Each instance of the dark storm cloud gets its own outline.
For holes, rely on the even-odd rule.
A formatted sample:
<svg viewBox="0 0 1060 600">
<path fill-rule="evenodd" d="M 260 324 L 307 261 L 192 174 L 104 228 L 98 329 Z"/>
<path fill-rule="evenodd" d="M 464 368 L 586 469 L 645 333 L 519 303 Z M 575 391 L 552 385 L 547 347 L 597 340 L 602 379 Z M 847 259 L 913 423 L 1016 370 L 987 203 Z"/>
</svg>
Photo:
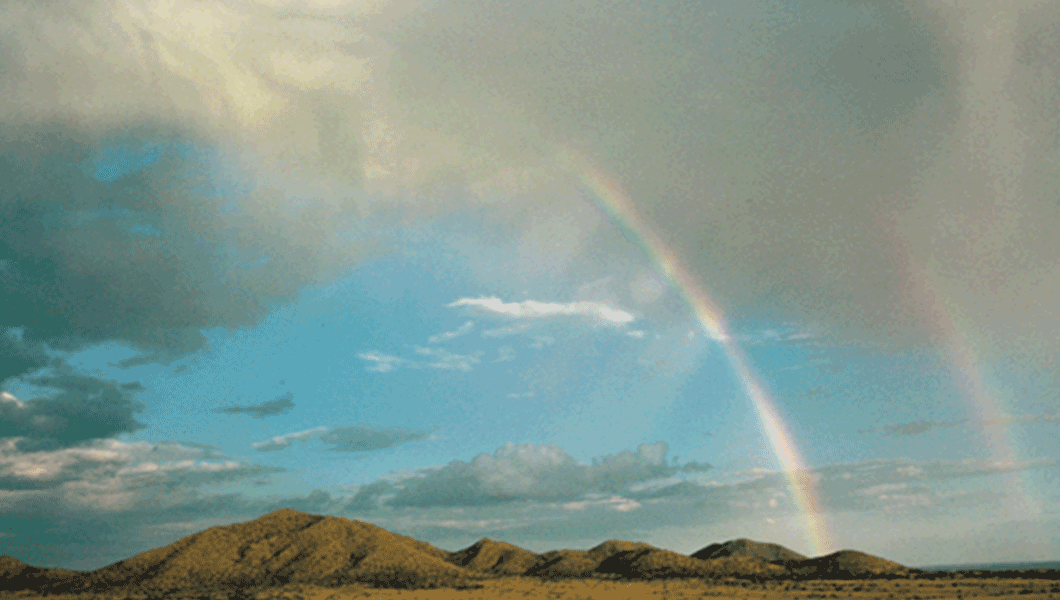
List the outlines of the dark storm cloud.
<svg viewBox="0 0 1060 600">
<path fill-rule="evenodd" d="M 293 299 L 301 288 L 326 270 L 310 249 L 291 243 L 298 230 L 314 230 L 312 215 L 296 226 L 276 224 L 277 229 L 259 235 L 248 224 L 262 221 L 243 210 L 246 202 L 284 202 L 280 193 L 259 192 L 251 201 L 239 197 L 226 199 L 210 192 L 210 173 L 216 172 L 217 155 L 193 137 L 145 127 L 134 135 L 156 139 L 161 148 L 157 161 L 115 181 L 103 182 L 93 175 L 96 147 L 107 141 L 64 126 L 0 126 L 0 177 L 8 183 L 0 193 L 0 303 L 5 307 L 0 322 L 5 335 L 0 352 L 0 375 L 7 377 L 27 373 L 45 363 L 44 348 L 74 350 L 103 341 L 119 341 L 144 352 L 120 363 L 121 367 L 169 361 L 200 349 L 204 340 L 199 330 L 219 326 L 234 328 L 253 324 L 279 303 Z"/>
<path fill-rule="evenodd" d="M 285 414 L 291 410 L 294 406 L 292 393 L 289 392 L 274 400 L 265 402 L 261 404 L 244 406 L 237 405 L 221 408 L 215 412 L 230 414 L 248 414 L 256 418 L 261 418 L 274 415 Z"/>
<path fill-rule="evenodd" d="M 134 415 L 145 408 L 133 395 L 144 388 L 137 382 L 122 384 L 79 375 L 62 374 L 37 377 L 27 380 L 34 385 L 55 390 L 54 395 L 13 402 L 0 402 L 0 438 L 20 437 L 19 447 L 27 449 L 69 446 L 90 440 L 109 437 L 142 429 L 144 425 L 136 420 Z"/>
<path fill-rule="evenodd" d="M 21 330 L 11 329 L 0 331 L 0 383 L 12 376 L 33 371 L 54 363 L 55 359 L 48 354 L 43 342 L 27 343 L 23 338 Z"/>
</svg>

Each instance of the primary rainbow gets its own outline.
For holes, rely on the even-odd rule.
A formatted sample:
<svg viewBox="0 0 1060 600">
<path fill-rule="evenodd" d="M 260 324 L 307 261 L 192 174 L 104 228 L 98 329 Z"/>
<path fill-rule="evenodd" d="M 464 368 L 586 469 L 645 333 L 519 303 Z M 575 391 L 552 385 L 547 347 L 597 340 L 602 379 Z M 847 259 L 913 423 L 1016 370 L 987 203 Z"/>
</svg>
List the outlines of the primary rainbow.
<svg viewBox="0 0 1060 600">
<path fill-rule="evenodd" d="M 580 153 L 570 147 L 560 147 L 559 154 L 561 163 L 591 189 L 602 208 L 618 223 L 632 234 L 679 295 L 687 302 L 705 333 L 720 345 L 744 391 L 751 402 L 766 437 L 781 466 L 792 495 L 799 509 L 805 536 L 817 554 L 826 554 L 834 548 L 833 537 L 823 515 L 819 496 L 813 476 L 806 467 L 796 444 L 775 404 L 758 379 L 742 351 L 726 330 L 723 313 L 714 303 L 707 292 L 683 266 L 675 255 L 638 213 L 620 184 Z"/>
</svg>

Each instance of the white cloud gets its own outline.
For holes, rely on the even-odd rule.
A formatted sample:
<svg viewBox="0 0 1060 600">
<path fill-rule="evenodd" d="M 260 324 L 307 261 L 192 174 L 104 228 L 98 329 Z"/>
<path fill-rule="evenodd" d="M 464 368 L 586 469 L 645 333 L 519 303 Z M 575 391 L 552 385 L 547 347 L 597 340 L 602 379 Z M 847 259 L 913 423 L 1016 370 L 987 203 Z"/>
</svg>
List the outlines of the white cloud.
<svg viewBox="0 0 1060 600">
<path fill-rule="evenodd" d="M 885 484 L 879 484 L 858 490 L 857 493 L 861 495 L 886 498 L 887 494 L 891 494 L 895 492 L 906 491 L 909 487 L 908 483 L 889 483 Z"/>
<path fill-rule="evenodd" d="M 59 497 L 68 507 L 102 511 L 113 511 L 178 502 L 196 495 L 199 487 L 253 478 L 283 470 L 228 459 L 208 446 L 167 442 L 156 444 L 145 442 L 124 442 L 112 439 L 98 440 L 86 445 L 50 451 L 19 452 L 15 438 L 0 444 L 0 488 L 19 490 L 42 490 Z"/>
<path fill-rule="evenodd" d="M 524 392 L 520 393 L 509 393 L 505 396 L 510 399 L 516 399 L 531 398 L 537 395 L 533 392 Z"/>
<path fill-rule="evenodd" d="M 586 318 L 594 322 L 607 325 L 625 325 L 635 320 L 635 316 L 626 311 L 601 302 L 580 301 L 567 303 L 557 303 L 529 300 L 518 302 L 506 302 L 496 297 L 482 297 L 480 298 L 463 298 L 448 304 L 449 308 L 465 307 L 484 313 L 512 319 L 539 319 L 563 316 L 574 316 Z"/>
<path fill-rule="evenodd" d="M 528 323 L 517 323 L 512 325 L 484 330 L 482 333 L 482 337 L 497 338 L 506 337 L 523 333 L 530 329 L 531 325 Z"/>
<path fill-rule="evenodd" d="M 515 359 L 517 354 L 514 348 L 510 345 L 506 345 L 498 348 L 498 358 L 493 362 L 504 362 L 511 361 Z"/>
<path fill-rule="evenodd" d="M 422 356 L 430 357 L 430 360 L 424 365 L 430 368 L 445 370 L 457 370 L 465 372 L 471 371 L 474 365 L 480 363 L 483 352 L 479 351 L 469 355 L 463 355 L 449 352 L 443 349 L 428 348 L 424 347 L 416 347 L 415 352 Z"/>
<path fill-rule="evenodd" d="M 642 339 L 646 336 L 646 332 L 642 330 L 631 330 L 627 332 L 626 331 L 626 335 L 632 338 L 638 339 Z"/>
<path fill-rule="evenodd" d="M 4 391 L 0 393 L 0 403 L 9 403 L 14 404 L 18 408 L 23 408 L 26 406 L 18 398 L 8 392 Z"/>
<path fill-rule="evenodd" d="M 638 502 L 631 499 L 616 495 L 608 498 L 576 501 L 560 504 L 559 507 L 567 511 L 582 511 L 589 507 L 600 506 L 613 510 L 621 512 L 629 512 L 643 506 Z"/>
<path fill-rule="evenodd" d="M 468 321 L 455 330 L 432 336 L 428 339 L 429 343 L 438 343 L 451 340 L 469 333 L 473 330 L 475 325 L 473 321 Z"/>
<path fill-rule="evenodd" d="M 555 343 L 555 337 L 544 335 L 546 336 L 534 336 L 534 342 L 530 344 L 529 348 L 536 349 L 541 349 L 547 346 L 550 346 Z"/>
<path fill-rule="evenodd" d="M 392 371 L 396 369 L 399 365 L 409 362 L 404 359 L 395 356 L 374 352 L 365 352 L 357 354 L 360 359 L 373 363 L 367 369 L 368 371 L 384 373 Z"/>
<path fill-rule="evenodd" d="M 253 448 L 260 452 L 278 451 L 290 447 L 293 442 L 307 440 L 322 434 L 329 430 L 325 427 L 319 427 L 311 429 L 274 437 L 267 441 L 252 444 Z"/>
</svg>

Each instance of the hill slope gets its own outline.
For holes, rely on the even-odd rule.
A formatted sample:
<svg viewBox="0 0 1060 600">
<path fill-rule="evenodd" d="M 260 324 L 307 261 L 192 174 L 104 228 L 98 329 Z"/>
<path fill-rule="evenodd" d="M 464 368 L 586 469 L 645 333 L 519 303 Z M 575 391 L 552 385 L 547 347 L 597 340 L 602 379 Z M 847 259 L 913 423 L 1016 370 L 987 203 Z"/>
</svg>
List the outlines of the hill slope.
<svg viewBox="0 0 1060 600">
<path fill-rule="evenodd" d="M 277 510 L 252 521 L 209 529 L 89 573 L 31 567 L 13 558 L 0 555 L 0 590 L 34 589 L 44 592 L 82 592 L 112 589 L 187 590 L 281 586 L 289 583 L 328 586 L 359 583 L 398 588 L 474 587 L 484 579 L 501 576 L 526 576 L 546 578 L 589 578 L 650 580 L 658 578 L 821 579 L 882 578 L 906 577 L 919 571 L 868 554 L 847 550 L 811 559 L 778 545 L 742 539 L 708 546 L 688 557 L 644 543 L 608 540 L 588 550 L 556 550 L 541 554 L 485 538 L 465 549 L 451 553 L 363 522 L 308 514 L 293 510 Z"/>
<path fill-rule="evenodd" d="M 829 579 L 906 577 L 919 571 L 882 558 L 851 550 L 842 550 L 831 554 L 816 558 L 790 562 L 786 565 L 793 574 L 801 578 Z"/>
<path fill-rule="evenodd" d="M 422 542 L 392 533 L 370 524 L 333 517 L 316 516 L 292 510 L 279 510 L 249 522 L 213 528 L 184 538 L 168 546 L 149 551 L 84 575 L 73 589 L 100 589 L 132 586 L 165 589 L 298 584 L 335 585 L 357 582 L 409 588 L 459 586 L 481 577 L 448 562 L 448 553 Z"/>
<path fill-rule="evenodd" d="M 692 554 L 691 557 L 706 560 L 733 557 L 753 558 L 768 561 L 783 561 L 783 562 L 808 559 L 808 557 L 777 544 L 760 542 L 742 538 L 721 543 L 712 544 Z"/>
<path fill-rule="evenodd" d="M 449 554 L 448 561 L 455 565 L 500 576 L 509 575 L 521 575 L 534 566 L 540 558 L 538 554 L 510 544 L 495 541 L 488 538 L 484 538 L 468 548 Z"/>
<path fill-rule="evenodd" d="M 68 582 L 82 575 L 80 572 L 61 569 L 55 569 L 34 567 L 8 556 L 0 555 L 0 589 L 18 590 L 19 589 L 36 588 Z"/>
<path fill-rule="evenodd" d="M 692 577 L 711 579 L 718 579 L 731 577 L 757 580 L 784 577 L 789 572 L 785 568 L 759 559 L 740 557 L 730 557 L 707 560 L 703 560 L 656 548 L 619 552 L 601 563 L 596 571 L 603 573 L 614 573 L 629 579 L 683 578 Z"/>
</svg>

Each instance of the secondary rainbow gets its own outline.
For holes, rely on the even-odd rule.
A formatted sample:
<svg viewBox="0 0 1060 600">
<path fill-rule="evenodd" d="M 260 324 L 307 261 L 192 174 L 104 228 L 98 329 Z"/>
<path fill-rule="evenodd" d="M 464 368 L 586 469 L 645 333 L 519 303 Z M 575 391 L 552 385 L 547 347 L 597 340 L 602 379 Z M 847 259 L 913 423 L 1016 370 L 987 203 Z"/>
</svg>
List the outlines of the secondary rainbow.
<svg viewBox="0 0 1060 600">
<path fill-rule="evenodd" d="M 1001 505 L 1012 519 L 1041 518 L 1043 509 L 1026 470 L 1026 463 L 1020 460 L 1021 453 L 1011 427 L 1016 421 L 1006 410 L 1000 397 L 989 385 L 983 375 L 982 364 L 973 344 L 965 333 L 974 329 L 960 323 L 958 307 L 947 301 L 937 282 L 937 277 L 929 266 L 916 259 L 908 248 L 895 243 L 899 262 L 905 267 L 904 276 L 907 287 L 913 293 L 928 316 L 927 320 L 942 341 L 942 348 L 948 353 L 954 377 L 964 390 L 964 398 L 970 414 L 970 425 L 980 428 L 985 449 L 989 454 L 990 468 L 1003 473 L 1004 484 L 998 487 L 1007 498 Z"/>
<path fill-rule="evenodd" d="M 772 450 L 780 464 L 792 495 L 799 509 L 803 530 L 808 542 L 817 554 L 826 554 L 834 549 L 833 536 L 824 518 L 820 500 L 813 476 L 806 467 L 795 441 L 775 404 L 753 370 L 743 352 L 726 330 L 723 313 L 715 304 L 706 290 L 681 264 L 677 257 L 641 217 L 618 181 L 596 166 L 580 152 L 568 147 L 560 147 L 559 154 L 560 162 L 591 190 L 599 204 L 619 226 L 632 233 L 635 239 L 654 262 L 676 292 L 686 301 L 704 332 L 720 345 L 754 410 Z"/>
</svg>

